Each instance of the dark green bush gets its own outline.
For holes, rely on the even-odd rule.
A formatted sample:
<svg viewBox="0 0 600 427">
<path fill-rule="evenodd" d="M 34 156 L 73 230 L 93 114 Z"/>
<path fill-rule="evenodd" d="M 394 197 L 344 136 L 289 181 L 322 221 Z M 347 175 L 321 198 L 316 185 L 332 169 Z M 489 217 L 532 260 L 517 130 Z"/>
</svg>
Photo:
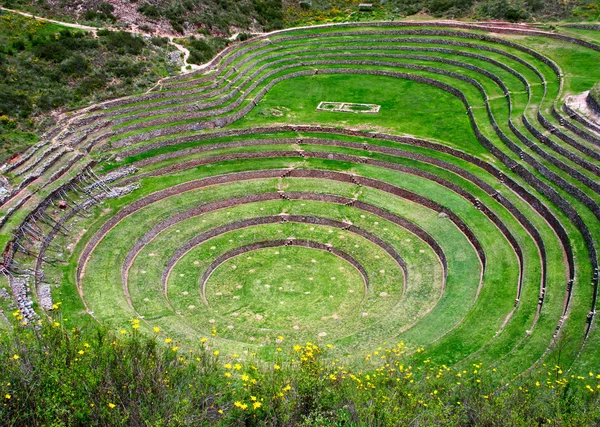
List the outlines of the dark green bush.
<svg viewBox="0 0 600 427">
<path fill-rule="evenodd" d="M 140 37 L 123 31 L 110 31 L 102 35 L 103 41 L 109 49 L 116 51 L 123 54 L 132 54 L 137 55 L 141 54 L 145 44 L 144 40 Z"/>
<path fill-rule="evenodd" d="M 71 75 L 83 76 L 89 69 L 89 61 L 80 54 L 75 54 L 61 62 L 60 67 L 60 71 L 66 74 Z"/>
<path fill-rule="evenodd" d="M 190 43 L 190 55 L 188 61 L 195 64 L 201 64 L 206 62 L 210 60 L 216 53 L 215 49 L 203 40 L 196 40 Z"/>
<path fill-rule="evenodd" d="M 264 27 L 266 31 L 270 31 L 283 28 L 284 27 L 283 14 L 283 6 L 281 0 L 253 0 L 253 5 L 258 15 L 258 20 Z"/>
<path fill-rule="evenodd" d="M 176 32 L 180 34 L 184 34 L 185 32 L 185 31 L 184 27 L 180 23 L 175 21 L 171 21 L 170 23 L 173 28 Z"/>
<path fill-rule="evenodd" d="M 486 0 L 479 3 L 476 8 L 477 15 L 483 18 L 488 18 L 506 20 L 510 22 L 518 22 L 527 19 L 529 15 L 524 9 L 506 0 Z"/>
<path fill-rule="evenodd" d="M 80 81 L 78 85 L 75 89 L 75 94 L 78 96 L 88 96 L 99 90 L 103 88 L 106 82 L 106 75 L 98 73 L 90 76 L 86 77 Z"/>
<path fill-rule="evenodd" d="M 144 68 L 143 63 L 135 62 L 127 58 L 122 59 L 115 59 L 108 61 L 107 65 L 109 73 L 114 75 L 118 77 L 134 77 L 138 75 L 143 72 Z"/>
<path fill-rule="evenodd" d="M 23 51 L 26 47 L 25 43 L 24 41 L 19 39 L 11 43 L 12 48 L 18 51 Z"/>
<path fill-rule="evenodd" d="M 211 37 L 213 38 L 201 39 L 193 39 L 188 42 L 190 53 L 189 62 L 197 64 L 201 64 L 210 60 L 217 52 L 226 47 L 229 42 L 227 39 L 219 37 Z"/>
<path fill-rule="evenodd" d="M 153 5 L 149 3 L 144 3 L 138 7 L 138 11 L 149 18 L 159 18 L 161 14 L 157 6 Z"/>
<path fill-rule="evenodd" d="M 600 83 L 596 83 L 591 89 L 590 91 L 590 95 L 599 106 L 600 104 Z"/>
<path fill-rule="evenodd" d="M 14 117 L 28 117 L 33 111 L 32 101 L 24 91 L 17 90 L 8 84 L 0 84 L 0 115 L 6 115 Z"/>
<path fill-rule="evenodd" d="M 164 37 L 152 37 L 150 40 L 150 41 L 153 45 L 158 46 L 164 47 L 164 46 L 168 45 L 168 39 Z"/>
</svg>

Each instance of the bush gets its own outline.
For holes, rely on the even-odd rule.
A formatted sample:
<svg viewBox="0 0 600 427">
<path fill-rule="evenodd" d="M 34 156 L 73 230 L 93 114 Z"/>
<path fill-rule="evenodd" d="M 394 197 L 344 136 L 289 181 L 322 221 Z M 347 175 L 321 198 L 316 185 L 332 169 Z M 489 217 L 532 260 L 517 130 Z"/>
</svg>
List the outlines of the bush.
<svg viewBox="0 0 600 427">
<path fill-rule="evenodd" d="M 79 96 L 87 96 L 93 94 L 94 92 L 103 88 L 106 82 L 106 77 L 102 74 L 95 74 L 85 78 L 80 81 L 78 86 L 75 89 L 75 94 Z"/>
<path fill-rule="evenodd" d="M 59 108 L 69 103 L 71 99 L 71 93 L 65 90 L 58 89 L 56 90 L 48 91 L 43 94 L 40 98 L 38 103 L 38 107 L 43 111 L 49 111 L 54 109 Z"/>
<path fill-rule="evenodd" d="M 22 51 L 25 50 L 26 46 L 24 41 L 19 39 L 11 43 L 12 48 L 18 51 Z"/>
<path fill-rule="evenodd" d="M 0 115 L 27 117 L 32 113 L 33 109 L 32 103 L 27 94 L 20 91 L 12 85 L 2 84 L 0 86 Z"/>
<path fill-rule="evenodd" d="M 135 62 L 127 58 L 122 59 L 118 59 L 110 60 L 107 64 L 108 72 L 118 77 L 133 77 L 137 76 L 143 72 L 144 68 L 143 63 Z"/>
<path fill-rule="evenodd" d="M 590 91 L 590 95 L 599 106 L 600 104 L 600 82 L 598 83 L 597 83 L 592 87 Z"/>
<path fill-rule="evenodd" d="M 80 54 L 76 54 L 60 63 L 60 71 L 64 73 L 69 75 L 73 75 L 82 76 L 87 72 L 89 68 L 89 61 Z"/>
<path fill-rule="evenodd" d="M 137 55 L 141 54 L 143 49 L 146 45 L 145 41 L 140 37 L 131 34 L 126 32 L 120 31 L 114 32 L 110 31 L 103 35 L 103 40 L 108 48 L 117 52 Z"/>
<path fill-rule="evenodd" d="M 190 48 L 190 55 L 188 61 L 195 64 L 200 64 L 204 63 L 208 61 L 215 55 L 216 51 L 209 44 L 202 40 L 197 40 L 192 42 Z"/>
<path fill-rule="evenodd" d="M 254 0 L 253 3 L 255 9 L 258 15 L 258 20 L 265 30 L 266 31 L 270 31 L 283 28 L 284 27 L 283 16 L 283 6 L 281 0 Z"/>
<path fill-rule="evenodd" d="M 195 64 L 201 64 L 206 62 L 213 58 L 217 52 L 225 47 L 229 42 L 227 39 L 219 37 L 211 37 L 213 38 L 199 40 L 195 39 L 189 41 L 190 56 L 188 61 Z"/>
<path fill-rule="evenodd" d="M 164 47 L 164 46 L 168 45 L 168 39 L 164 37 L 152 37 L 150 40 L 151 43 L 156 46 Z"/>
<path fill-rule="evenodd" d="M 184 27 L 180 23 L 175 21 L 171 21 L 170 23 L 173 28 L 176 32 L 180 34 L 184 34 L 185 32 L 185 31 Z"/>
<path fill-rule="evenodd" d="M 3 368 L 0 372 L 1 399 L 0 424 L 36 426 L 83 425 L 213 425 L 260 426 L 264 425 L 379 426 L 417 425 L 596 425 L 600 415 L 600 404 L 597 392 L 590 393 L 581 382 L 568 380 L 566 375 L 555 382 L 547 381 L 557 375 L 557 369 L 550 368 L 537 370 L 499 388 L 478 370 L 483 366 L 474 363 L 475 370 L 458 374 L 452 367 L 424 365 L 428 361 L 412 364 L 405 356 L 406 350 L 402 342 L 381 352 L 387 356 L 378 364 L 373 364 L 362 371 L 327 362 L 327 347 L 316 344 L 296 345 L 289 349 L 291 362 L 276 354 L 274 363 L 262 363 L 255 359 L 224 358 L 209 340 L 197 350 L 184 349 L 157 329 L 150 337 L 138 332 L 140 319 L 134 319 L 118 336 L 98 326 L 81 329 L 64 327 L 62 318 L 42 320 L 37 328 L 23 327 L 15 322 L 12 331 L 0 335 L 0 353 L 3 357 Z M 589 377 L 585 382 L 596 386 L 598 380 Z M 18 310 L 12 315 L 20 320 Z"/>
<path fill-rule="evenodd" d="M 477 16 L 484 18 L 500 19 L 509 21 L 510 22 L 518 22 L 527 19 L 529 15 L 525 10 L 514 5 L 506 0 L 497 1 L 495 0 L 487 0 L 477 5 L 476 12 Z"/>
<path fill-rule="evenodd" d="M 144 15 L 149 18 L 159 18 L 160 16 L 160 11 L 157 6 L 148 3 L 144 3 L 138 7 L 138 11 Z"/>
</svg>

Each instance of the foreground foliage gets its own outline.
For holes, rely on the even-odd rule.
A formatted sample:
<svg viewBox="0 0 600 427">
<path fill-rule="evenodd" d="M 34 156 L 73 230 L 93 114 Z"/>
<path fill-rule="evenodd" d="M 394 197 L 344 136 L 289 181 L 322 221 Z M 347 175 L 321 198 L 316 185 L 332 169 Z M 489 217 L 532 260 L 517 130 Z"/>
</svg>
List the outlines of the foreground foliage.
<svg viewBox="0 0 600 427">
<path fill-rule="evenodd" d="M 210 338 L 203 338 L 200 350 L 191 350 L 165 336 L 155 327 L 153 337 L 147 337 L 138 332 L 141 320 L 135 319 L 116 336 L 96 326 L 80 329 L 68 327 L 68 319 L 41 321 L 35 327 L 18 325 L 19 313 L 15 312 L 13 329 L 0 335 L 0 355 L 4 369 L 0 370 L 0 424 L 5 425 L 189 425 L 207 424 L 236 425 L 398 425 L 588 425 L 600 421 L 600 375 L 592 372 L 585 376 L 572 375 L 558 367 L 543 367 L 502 388 L 491 387 L 494 370 L 475 363 L 467 370 L 455 370 L 446 366 L 431 366 L 427 359 L 411 366 L 409 351 L 402 343 L 379 350 L 366 356 L 370 369 L 359 372 L 327 357 L 328 344 L 290 345 L 281 337 L 274 363 L 267 365 L 256 360 L 253 354 L 227 355 L 212 347 Z"/>
</svg>

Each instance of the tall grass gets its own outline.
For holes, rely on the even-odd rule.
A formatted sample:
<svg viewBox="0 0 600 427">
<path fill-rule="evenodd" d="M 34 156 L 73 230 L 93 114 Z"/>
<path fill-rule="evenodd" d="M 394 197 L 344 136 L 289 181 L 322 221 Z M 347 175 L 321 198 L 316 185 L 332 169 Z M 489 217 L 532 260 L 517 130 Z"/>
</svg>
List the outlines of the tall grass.
<svg viewBox="0 0 600 427">
<path fill-rule="evenodd" d="M 475 363 L 470 368 L 459 371 L 447 366 L 432 366 L 428 359 L 412 364 L 403 343 L 381 348 L 365 357 L 366 370 L 354 370 L 344 366 L 344 361 L 327 358 L 328 345 L 309 343 L 301 345 L 286 342 L 285 337 L 280 337 L 273 363 L 259 362 L 252 353 L 225 355 L 211 345 L 211 338 L 203 338 L 199 350 L 191 350 L 165 336 L 155 327 L 153 337 L 138 333 L 140 320 L 133 320 L 116 335 L 97 326 L 82 329 L 68 327 L 68 319 L 41 321 L 35 325 L 22 326 L 16 311 L 12 329 L 0 334 L 0 358 L 3 368 L 0 372 L 0 424 L 9 426 L 74 425 L 346 425 L 350 426 L 369 425 L 592 425 L 600 422 L 600 375 L 593 372 L 579 376 L 565 372 L 558 366 L 543 366 L 514 382 L 501 387 L 494 386 L 494 370 Z M 282 356 L 291 352 L 291 358 Z"/>
</svg>

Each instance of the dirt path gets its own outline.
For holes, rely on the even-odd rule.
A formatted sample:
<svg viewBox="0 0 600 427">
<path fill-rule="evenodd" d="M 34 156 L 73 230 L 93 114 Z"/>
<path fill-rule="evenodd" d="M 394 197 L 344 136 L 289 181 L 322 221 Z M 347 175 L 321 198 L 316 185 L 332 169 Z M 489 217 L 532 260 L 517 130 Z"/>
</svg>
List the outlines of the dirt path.
<svg viewBox="0 0 600 427">
<path fill-rule="evenodd" d="M 72 23 L 65 22 L 39 17 L 29 13 L 11 9 L 6 8 L 0 6 L 0 9 L 6 11 L 24 16 L 38 20 L 59 24 L 67 27 L 81 29 L 91 31 L 95 33 L 100 28 Z"/>
<path fill-rule="evenodd" d="M 593 111 L 588 105 L 586 99 L 590 91 L 585 91 L 585 92 L 567 97 L 565 102 L 569 107 L 578 112 L 591 122 L 597 125 L 600 125 L 600 116 Z"/>
<path fill-rule="evenodd" d="M 183 59 L 181 69 L 181 73 L 184 74 L 188 72 L 199 70 L 206 67 L 195 64 L 188 63 L 188 59 L 190 55 L 190 51 L 182 45 L 178 44 L 173 41 L 173 37 L 169 37 L 169 43 L 183 53 Z"/>
</svg>

